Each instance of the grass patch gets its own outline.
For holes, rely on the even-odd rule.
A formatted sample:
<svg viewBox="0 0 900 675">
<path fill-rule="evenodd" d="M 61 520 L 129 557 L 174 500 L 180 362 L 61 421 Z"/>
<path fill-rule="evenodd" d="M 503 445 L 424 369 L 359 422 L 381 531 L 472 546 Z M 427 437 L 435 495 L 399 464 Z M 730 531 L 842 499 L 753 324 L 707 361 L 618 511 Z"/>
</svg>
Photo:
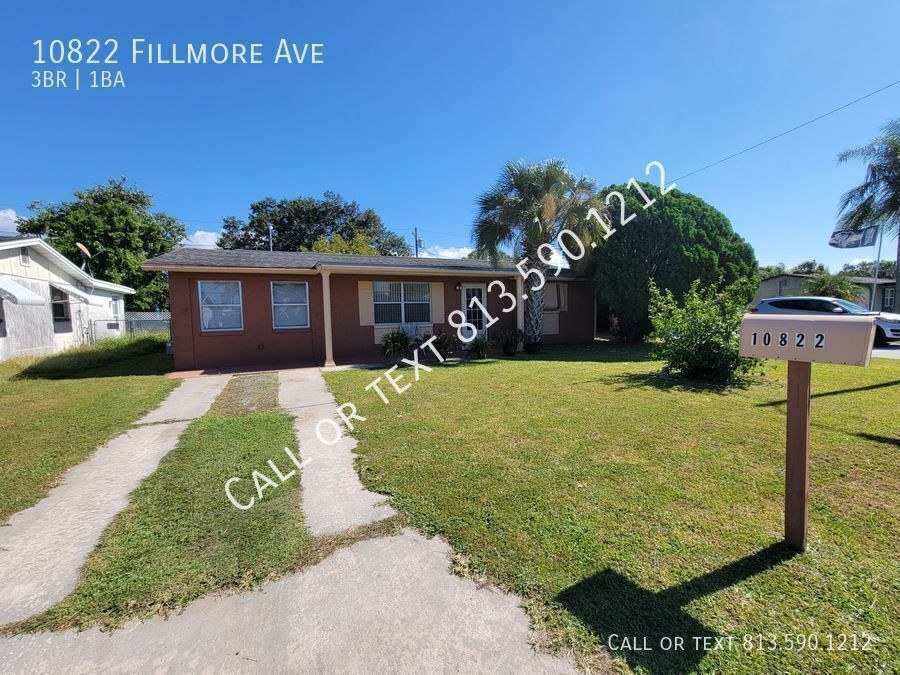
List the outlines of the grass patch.
<svg viewBox="0 0 900 675">
<path fill-rule="evenodd" d="M 157 340 L 141 340 L 131 343 L 117 341 L 98 343 L 97 349 L 84 347 L 40 359 L 15 359 L 0 363 L 0 511 L 0 523 L 5 523 L 11 515 L 36 504 L 70 467 L 85 460 L 95 448 L 123 431 L 144 414 L 159 404 L 178 383 L 162 376 L 171 369 L 170 360 L 164 353 L 164 345 Z"/>
<path fill-rule="evenodd" d="M 250 413 L 271 411 L 278 408 L 278 382 L 276 373 L 260 373 L 254 374 L 233 376 L 210 408 L 209 414 L 223 417 L 245 415 Z"/>
<path fill-rule="evenodd" d="M 338 401 L 353 401 L 366 420 L 357 426 L 360 477 L 369 488 L 386 494 L 418 529 L 447 537 L 467 574 L 492 581 L 525 597 L 542 645 L 551 650 L 574 650 L 583 665 L 650 672 L 888 671 L 900 658 L 896 634 L 900 612 L 900 557 L 897 552 L 900 480 L 896 407 L 900 390 L 898 363 L 875 358 L 869 368 L 813 365 L 810 547 L 799 556 L 781 547 L 785 417 L 785 364 L 772 362 L 763 378 L 743 388 L 713 388 L 656 377 L 660 366 L 643 347 L 601 346 L 548 350 L 547 354 L 434 368 L 401 397 L 388 388 L 389 406 L 364 389 L 374 374 L 355 370 L 327 373 L 326 378 Z M 647 637 L 655 651 L 609 651 L 604 646 L 610 635 Z M 693 637 L 736 636 L 734 649 L 694 650 Z M 775 635 L 778 649 L 744 650 L 740 638 Z M 839 635 L 876 636 L 869 651 L 851 650 Z M 658 639 L 681 635 L 688 643 L 683 653 L 660 651 Z M 818 649 L 788 648 L 789 637 L 817 634 Z"/>
<path fill-rule="evenodd" d="M 292 418 L 280 410 L 252 411 L 262 401 L 271 400 L 267 392 L 277 391 L 277 377 L 273 374 L 232 377 L 208 415 L 194 421 L 155 471 L 131 494 L 129 506 L 115 517 L 83 568 L 81 581 L 73 593 L 43 614 L 6 627 L 6 634 L 93 626 L 118 627 L 130 618 L 175 612 L 199 597 L 214 591 L 247 589 L 274 577 L 317 563 L 337 549 L 360 540 L 396 533 L 402 520 L 396 518 L 331 536 L 315 538 L 306 529 L 300 503 L 300 482 L 298 474 L 276 487 L 268 487 L 250 510 L 238 510 L 226 499 L 224 482 L 234 475 L 242 480 L 233 486 L 233 493 L 243 503 L 256 494 L 250 472 L 257 470 L 278 482 L 267 463 L 271 458 L 285 475 L 293 467 L 282 448 L 297 449 Z"/>
</svg>

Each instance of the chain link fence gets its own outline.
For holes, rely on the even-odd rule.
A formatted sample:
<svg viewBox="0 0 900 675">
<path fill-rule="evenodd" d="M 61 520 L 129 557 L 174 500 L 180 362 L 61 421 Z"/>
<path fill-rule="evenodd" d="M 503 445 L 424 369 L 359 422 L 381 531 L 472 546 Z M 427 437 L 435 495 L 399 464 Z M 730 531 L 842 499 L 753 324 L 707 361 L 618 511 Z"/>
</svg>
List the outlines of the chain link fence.
<svg viewBox="0 0 900 675">
<path fill-rule="evenodd" d="M 98 340 L 109 337 L 129 336 L 132 341 L 146 334 L 165 335 L 166 340 L 171 340 L 171 317 L 170 312 L 125 312 L 123 319 L 96 319 L 91 322 L 89 339 L 92 345 Z"/>
</svg>

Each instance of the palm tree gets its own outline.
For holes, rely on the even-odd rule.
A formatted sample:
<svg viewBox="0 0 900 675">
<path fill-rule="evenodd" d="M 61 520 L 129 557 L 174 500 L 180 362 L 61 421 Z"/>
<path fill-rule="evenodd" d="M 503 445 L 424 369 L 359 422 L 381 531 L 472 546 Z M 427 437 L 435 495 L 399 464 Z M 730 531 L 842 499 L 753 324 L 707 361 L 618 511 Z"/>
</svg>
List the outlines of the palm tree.
<svg viewBox="0 0 900 675">
<path fill-rule="evenodd" d="M 838 162 L 842 163 L 852 159 L 859 159 L 868 163 L 865 181 L 858 186 L 845 193 L 841 199 L 839 223 L 843 229 L 856 230 L 880 224 L 883 235 L 897 233 L 897 264 L 900 269 L 900 119 L 895 119 L 883 127 L 882 134 L 865 146 L 842 152 L 838 157 Z M 898 278 L 894 297 L 900 296 L 900 278 Z"/>
<path fill-rule="evenodd" d="M 538 254 L 543 244 L 556 245 L 556 238 L 562 229 L 571 229 L 589 252 L 591 243 L 602 243 L 602 228 L 596 219 L 586 217 L 591 206 L 604 215 L 606 207 L 596 199 L 596 184 L 586 176 L 577 177 L 570 172 L 562 160 L 552 159 L 538 163 L 512 162 L 505 165 L 495 186 L 478 197 L 479 212 L 471 231 L 476 249 L 496 262 L 501 255 L 501 246 L 512 246 L 517 260 L 528 259 L 527 269 L 536 269 L 548 278 L 546 260 L 550 257 L 546 248 L 542 248 L 543 260 Z M 544 299 L 543 287 L 532 291 L 529 287 L 525 309 L 525 334 L 528 342 L 538 344 L 542 339 Z M 566 241 L 570 249 L 578 248 Z M 534 281 L 535 274 L 528 277 Z"/>
<path fill-rule="evenodd" d="M 840 274 L 831 274 L 826 271 L 820 271 L 807 281 L 802 292 L 806 295 L 834 297 L 849 300 L 854 300 L 861 295 L 861 289 L 850 281 L 847 276 Z"/>
</svg>

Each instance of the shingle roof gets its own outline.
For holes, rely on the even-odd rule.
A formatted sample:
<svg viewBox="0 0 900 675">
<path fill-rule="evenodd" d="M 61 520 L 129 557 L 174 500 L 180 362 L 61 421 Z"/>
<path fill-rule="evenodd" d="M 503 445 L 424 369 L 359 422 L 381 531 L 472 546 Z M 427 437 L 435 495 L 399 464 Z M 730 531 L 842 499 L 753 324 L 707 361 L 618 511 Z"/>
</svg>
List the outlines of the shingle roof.
<svg viewBox="0 0 900 675">
<path fill-rule="evenodd" d="M 220 268 L 275 269 L 313 269 L 318 265 L 335 265 L 422 269 L 498 272 L 517 272 L 513 263 L 504 262 L 494 265 L 488 260 L 425 258 L 300 252 L 179 248 L 147 261 L 146 266 L 153 269 L 176 269 L 180 267 L 195 268 L 201 267 Z"/>
</svg>

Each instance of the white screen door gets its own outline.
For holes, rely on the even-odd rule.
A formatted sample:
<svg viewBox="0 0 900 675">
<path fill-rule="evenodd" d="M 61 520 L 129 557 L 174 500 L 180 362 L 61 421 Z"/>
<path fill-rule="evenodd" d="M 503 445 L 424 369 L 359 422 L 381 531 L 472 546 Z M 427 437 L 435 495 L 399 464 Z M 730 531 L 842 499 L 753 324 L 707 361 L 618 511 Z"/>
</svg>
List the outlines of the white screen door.
<svg viewBox="0 0 900 675">
<path fill-rule="evenodd" d="M 486 322 L 484 314 L 478 306 L 469 306 L 473 297 L 477 298 L 480 303 L 486 307 L 486 286 L 483 284 L 462 284 L 462 300 L 467 322 L 475 326 L 478 332 L 479 337 L 484 337 L 486 333 L 485 326 Z"/>
</svg>

